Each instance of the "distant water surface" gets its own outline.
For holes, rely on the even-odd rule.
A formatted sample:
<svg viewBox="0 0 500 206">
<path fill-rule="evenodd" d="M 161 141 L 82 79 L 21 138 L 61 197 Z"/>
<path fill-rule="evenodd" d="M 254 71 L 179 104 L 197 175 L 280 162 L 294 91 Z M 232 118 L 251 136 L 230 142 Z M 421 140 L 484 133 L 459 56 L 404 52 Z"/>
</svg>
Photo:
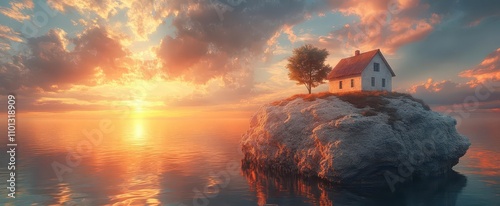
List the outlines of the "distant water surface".
<svg viewBox="0 0 500 206">
<path fill-rule="evenodd" d="M 15 205 L 180 205 L 261 205 L 268 203 L 285 205 L 500 205 L 500 139 L 499 114 L 475 114 L 459 123 L 459 131 L 470 138 L 472 145 L 467 153 L 454 168 L 456 172 L 447 176 L 406 185 L 397 185 L 395 193 L 376 191 L 366 188 L 344 188 L 308 179 L 285 176 L 247 169 L 241 169 L 240 162 L 242 155 L 239 151 L 240 136 L 249 128 L 249 118 L 233 119 L 145 119 L 109 120 L 115 130 L 103 134 L 102 141 L 94 145 L 89 143 L 82 131 L 91 131 L 99 128 L 99 119 L 71 119 L 23 118 L 18 120 L 17 199 L 6 199 L 7 159 L 4 151 L 0 160 L 1 199 L 0 204 Z M 86 157 L 74 158 L 75 151 L 88 151 Z M 59 180 L 53 166 L 64 169 Z M 0 143 L 5 146 L 7 138 L 1 138 Z M 1 133 L 7 133 L 2 126 Z"/>
</svg>

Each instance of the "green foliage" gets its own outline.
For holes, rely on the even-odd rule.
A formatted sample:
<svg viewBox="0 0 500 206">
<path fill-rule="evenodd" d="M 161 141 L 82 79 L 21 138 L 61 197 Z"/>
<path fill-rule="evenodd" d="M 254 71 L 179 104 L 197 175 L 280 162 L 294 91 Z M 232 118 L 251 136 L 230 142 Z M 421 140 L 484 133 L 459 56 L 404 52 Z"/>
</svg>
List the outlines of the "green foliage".
<svg viewBox="0 0 500 206">
<path fill-rule="evenodd" d="M 324 65 L 326 59 L 329 54 L 326 49 L 319 49 L 309 44 L 308 44 L 301 47 L 294 49 L 292 56 L 288 58 L 288 63 L 286 67 L 289 71 L 288 75 L 291 80 L 296 80 L 298 85 L 302 84 L 305 85 L 308 90 L 309 94 L 311 94 L 311 89 L 318 86 L 323 83 L 331 69 L 332 69 L 330 65 Z"/>
</svg>

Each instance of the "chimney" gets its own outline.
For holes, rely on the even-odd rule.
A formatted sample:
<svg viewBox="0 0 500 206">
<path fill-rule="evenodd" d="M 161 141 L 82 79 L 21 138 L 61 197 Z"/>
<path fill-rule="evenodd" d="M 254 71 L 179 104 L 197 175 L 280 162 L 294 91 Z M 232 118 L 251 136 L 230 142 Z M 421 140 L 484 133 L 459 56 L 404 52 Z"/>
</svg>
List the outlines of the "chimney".
<svg viewBox="0 0 500 206">
<path fill-rule="evenodd" d="M 360 50 L 356 50 L 355 52 L 355 56 L 358 56 L 360 54 Z"/>
</svg>

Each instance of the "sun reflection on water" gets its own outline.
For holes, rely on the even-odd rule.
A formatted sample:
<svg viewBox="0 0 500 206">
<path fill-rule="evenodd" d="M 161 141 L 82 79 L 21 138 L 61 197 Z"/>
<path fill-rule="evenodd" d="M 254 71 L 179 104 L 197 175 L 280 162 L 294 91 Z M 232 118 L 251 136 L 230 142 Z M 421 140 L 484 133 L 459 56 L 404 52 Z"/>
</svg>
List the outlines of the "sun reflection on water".
<svg viewBox="0 0 500 206">
<path fill-rule="evenodd" d="M 209 196 L 220 195 L 216 198 L 209 198 L 211 205 L 223 205 L 222 194 L 237 198 L 251 194 L 254 199 L 248 200 L 256 205 L 268 204 L 283 198 L 298 198 L 307 204 L 322 205 L 342 204 L 351 205 L 369 205 L 378 201 L 386 201 L 385 197 L 370 193 L 346 190 L 306 179 L 299 179 L 282 175 L 275 175 L 252 169 L 242 170 L 240 175 L 232 175 L 228 186 L 222 187 L 227 182 L 214 174 L 225 169 L 228 161 L 240 160 L 239 147 L 240 135 L 248 126 L 247 120 L 234 120 L 152 119 L 135 117 L 128 119 L 111 119 L 115 128 L 113 132 L 103 134 L 102 142 L 94 146 L 91 153 L 76 164 L 67 163 L 68 148 L 77 151 L 81 143 L 87 141 L 86 136 L 82 134 L 82 130 L 92 131 L 99 129 L 99 120 L 77 120 L 25 121 L 20 133 L 26 150 L 34 153 L 23 153 L 32 163 L 19 167 L 34 177 L 34 181 L 24 180 L 26 192 L 21 196 L 41 205 L 57 205 L 73 203 L 80 205 L 174 205 L 178 203 L 191 204 L 194 194 L 193 189 L 198 188 Z M 497 129 L 479 129 L 472 126 L 475 132 L 492 131 L 480 139 L 470 134 L 471 139 L 475 141 L 456 169 L 462 173 L 479 178 L 488 184 L 476 191 L 489 192 L 498 185 L 498 152 L 490 145 L 497 145 L 494 134 L 498 133 Z M 435 194 L 441 197 L 436 201 L 454 202 L 465 184 L 465 177 L 459 177 L 436 182 L 436 186 L 426 183 L 413 189 L 402 188 L 400 197 L 392 197 L 391 201 L 410 202 L 428 201 L 433 204 L 435 199 L 426 194 Z M 67 166 L 72 170 L 63 174 L 64 182 L 58 182 L 51 164 L 56 161 Z M 25 205 L 20 197 L 14 205 Z M 5 202 L 0 197 L 0 205 Z M 473 182 L 474 178 L 467 180 Z"/>
<path fill-rule="evenodd" d="M 133 130 L 131 133 L 131 140 L 133 145 L 143 145 L 146 143 L 147 139 L 147 129 L 143 119 L 135 119 L 129 122 L 133 124 L 129 127 L 134 129 Z"/>
<path fill-rule="evenodd" d="M 58 192 L 55 196 L 57 200 L 58 204 L 63 204 L 68 202 L 71 200 L 71 196 L 72 192 L 68 184 L 62 183 L 61 182 L 58 186 Z"/>
<path fill-rule="evenodd" d="M 117 154 L 121 159 L 114 169 L 114 173 L 118 173 L 122 181 L 115 186 L 121 191 L 114 195 L 110 196 L 112 205 L 159 205 L 161 201 L 157 198 L 160 193 L 160 177 L 162 173 L 162 168 L 163 160 L 159 159 L 150 162 L 150 158 L 154 158 L 156 154 L 149 150 L 144 150 L 155 144 L 149 144 L 152 127 L 143 119 L 138 118 L 123 122 L 124 126 L 128 128 L 127 132 L 122 133 L 121 136 L 125 137 L 125 141 L 121 142 L 118 146 Z"/>
</svg>

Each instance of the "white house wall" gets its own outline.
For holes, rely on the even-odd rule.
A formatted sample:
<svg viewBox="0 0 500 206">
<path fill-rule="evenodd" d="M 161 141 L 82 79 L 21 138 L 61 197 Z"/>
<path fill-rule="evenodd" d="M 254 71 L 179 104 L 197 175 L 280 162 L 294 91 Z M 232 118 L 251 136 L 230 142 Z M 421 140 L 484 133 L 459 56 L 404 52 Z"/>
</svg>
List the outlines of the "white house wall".
<svg viewBox="0 0 500 206">
<path fill-rule="evenodd" d="M 377 54 L 371 61 L 362 73 L 362 90 L 369 91 L 377 90 L 381 90 L 392 91 L 392 75 L 389 69 L 379 54 Z M 374 63 L 378 63 L 380 64 L 380 68 L 379 72 L 374 71 L 373 67 Z M 375 77 L 375 87 L 371 87 L 371 77 Z M 385 87 L 382 87 L 382 79 L 385 78 L 386 83 Z"/>
<path fill-rule="evenodd" d="M 352 77 L 346 78 L 333 80 L 329 81 L 329 92 L 334 93 L 338 93 L 354 91 L 360 91 L 362 88 L 361 81 L 361 77 L 359 76 L 354 76 L 356 77 Z M 339 89 L 339 81 L 341 81 L 343 82 L 342 89 Z M 351 79 L 354 79 L 354 87 L 351 87 Z"/>
</svg>

